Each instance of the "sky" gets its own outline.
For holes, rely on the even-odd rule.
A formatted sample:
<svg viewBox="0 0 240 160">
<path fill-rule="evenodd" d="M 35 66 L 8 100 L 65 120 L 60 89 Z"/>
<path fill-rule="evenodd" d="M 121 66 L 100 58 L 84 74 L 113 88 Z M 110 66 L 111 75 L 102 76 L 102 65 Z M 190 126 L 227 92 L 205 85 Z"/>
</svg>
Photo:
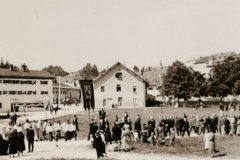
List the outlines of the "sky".
<svg viewBox="0 0 240 160">
<path fill-rule="evenodd" d="M 136 65 L 140 67 L 145 66 L 157 66 L 162 61 L 163 65 L 169 65 L 176 60 L 185 61 L 194 58 L 224 52 L 234 51 L 240 53 L 240 0 L 132 0 L 0 0 L 0 58 L 7 60 L 14 64 L 19 65 L 26 63 L 30 69 L 41 69 L 50 65 L 61 65 L 66 71 L 71 72 L 79 70 L 88 62 L 98 65 L 99 70 L 108 67 L 119 61 L 130 68 Z"/>
</svg>

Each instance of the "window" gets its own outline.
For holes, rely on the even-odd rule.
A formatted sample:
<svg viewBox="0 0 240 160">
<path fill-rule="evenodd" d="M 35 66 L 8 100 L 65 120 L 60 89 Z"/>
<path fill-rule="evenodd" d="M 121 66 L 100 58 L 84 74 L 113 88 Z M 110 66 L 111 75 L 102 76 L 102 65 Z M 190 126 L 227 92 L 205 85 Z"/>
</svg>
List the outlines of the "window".
<svg viewBox="0 0 240 160">
<path fill-rule="evenodd" d="M 123 98 L 122 97 L 118 97 L 118 106 L 122 106 Z"/>
<path fill-rule="evenodd" d="M 137 87 L 135 86 L 133 86 L 133 93 L 136 93 L 137 91 Z"/>
<path fill-rule="evenodd" d="M 15 95 L 17 93 L 14 91 L 9 91 L 9 95 Z"/>
<path fill-rule="evenodd" d="M 32 91 L 28 91 L 27 94 L 28 95 L 32 95 Z"/>
<path fill-rule="evenodd" d="M 48 91 L 41 91 L 41 95 L 49 94 L 48 93 Z"/>
<path fill-rule="evenodd" d="M 115 78 L 119 79 L 117 80 L 122 80 L 122 72 L 119 72 L 115 74 Z"/>
<path fill-rule="evenodd" d="M 105 87 L 103 86 L 101 86 L 101 92 L 105 92 Z"/>
<path fill-rule="evenodd" d="M 2 91 L 0 91 L 0 96 L 2 93 Z"/>
<path fill-rule="evenodd" d="M 0 80 L 0 83 L 2 83 L 2 80 Z"/>
<path fill-rule="evenodd" d="M 153 88 L 149 87 L 149 90 L 153 90 Z"/>
<path fill-rule="evenodd" d="M 119 84 L 116 86 L 116 90 L 117 92 L 121 92 L 121 85 Z"/>
<path fill-rule="evenodd" d="M 48 84 L 48 81 L 40 81 L 40 84 Z"/>
<path fill-rule="evenodd" d="M 6 95 L 7 93 L 7 91 L 3 91 L 3 95 Z"/>
<path fill-rule="evenodd" d="M 2 109 L 2 103 L 0 103 L 0 109 Z"/>
</svg>

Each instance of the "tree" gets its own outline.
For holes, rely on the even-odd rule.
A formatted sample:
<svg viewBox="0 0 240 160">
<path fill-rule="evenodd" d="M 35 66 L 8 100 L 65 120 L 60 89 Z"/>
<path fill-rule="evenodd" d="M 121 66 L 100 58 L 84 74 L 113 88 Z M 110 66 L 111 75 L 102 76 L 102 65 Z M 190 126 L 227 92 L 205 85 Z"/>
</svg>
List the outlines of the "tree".
<svg viewBox="0 0 240 160">
<path fill-rule="evenodd" d="M 238 92 L 238 88 L 237 86 L 238 82 L 237 82 L 240 78 L 240 71 L 239 73 L 240 67 L 240 58 L 234 57 L 229 57 L 224 60 L 224 61 L 220 63 L 220 62 L 213 66 L 210 76 L 208 83 L 208 91 L 211 96 L 218 97 L 222 98 L 230 94 L 237 94 Z"/>
<path fill-rule="evenodd" d="M 3 59 L 1 59 L 0 66 L 0 68 L 4 68 L 5 65 L 4 64 Z"/>
<path fill-rule="evenodd" d="M 137 73 L 139 73 L 140 70 L 139 70 L 138 66 L 135 65 L 133 68 L 133 71 Z"/>
<path fill-rule="evenodd" d="M 49 73 L 54 75 L 55 76 L 65 76 L 69 74 L 60 66 L 53 66 L 51 65 L 47 67 L 42 69 L 43 70 L 49 72 Z"/>
<path fill-rule="evenodd" d="M 194 70 L 190 68 L 190 70 L 192 70 L 193 74 L 193 85 L 191 91 L 191 96 L 198 97 L 200 98 L 202 96 L 206 96 L 207 94 L 207 81 L 203 74 L 202 74 L 199 72 L 194 71 Z"/>
<path fill-rule="evenodd" d="M 82 78 L 86 80 L 91 80 L 98 76 L 99 74 L 99 72 L 96 65 L 93 65 L 93 66 L 89 63 L 87 63 L 86 66 L 83 67 L 79 72 L 80 76 L 84 77 Z"/>
<path fill-rule="evenodd" d="M 190 98 L 192 87 L 193 89 L 193 81 L 194 77 L 191 71 L 182 63 L 178 61 L 175 61 L 167 70 L 167 72 L 163 77 L 164 82 L 163 85 L 165 93 L 168 96 L 173 95 L 173 96 L 178 98 L 178 101 L 180 98 L 184 98 L 186 101 L 189 97 Z"/>
</svg>

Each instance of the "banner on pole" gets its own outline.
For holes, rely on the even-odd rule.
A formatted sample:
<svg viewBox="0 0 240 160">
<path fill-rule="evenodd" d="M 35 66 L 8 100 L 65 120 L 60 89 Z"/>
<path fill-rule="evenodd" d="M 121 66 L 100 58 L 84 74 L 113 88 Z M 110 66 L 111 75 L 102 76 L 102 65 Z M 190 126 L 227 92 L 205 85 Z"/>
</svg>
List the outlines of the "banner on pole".
<svg viewBox="0 0 240 160">
<path fill-rule="evenodd" d="M 94 96 L 93 81 L 91 80 L 79 80 L 81 87 L 82 91 L 83 103 L 84 109 L 87 110 L 87 109 L 90 110 L 90 109 L 94 110 L 95 106 Z"/>
</svg>

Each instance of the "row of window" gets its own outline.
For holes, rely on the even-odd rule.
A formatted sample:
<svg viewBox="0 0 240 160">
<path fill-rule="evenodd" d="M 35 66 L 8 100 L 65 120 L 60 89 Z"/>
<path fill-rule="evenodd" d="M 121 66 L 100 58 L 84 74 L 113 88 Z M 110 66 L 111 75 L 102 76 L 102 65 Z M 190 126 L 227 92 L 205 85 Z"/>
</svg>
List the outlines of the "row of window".
<svg viewBox="0 0 240 160">
<path fill-rule="evenodd" d="M 68 92 L 66 91 L 60 91 L 60 94 L 68 94 Z M 53 91 L 53 94 L 59 94 L 59 91 Z"/>
<path fill-rule="evenodd" d="M 36 80 L 0 80 L 0 83 L 7 84 L 28 84 L 35 85 L 36 84 Z M 40 81 L 40 84 L 48 84 L 48 81 Z"/>
<path fill-rule="evenodd" d="M 0 91 L 0 95 L 36 95 L 37 93 L 37 91 Z M 48 91 L 41 91 L 40 93 L 41 95 L 45 95 L 48 94 Z"/>
<path fill-rule="evenodd" d="M 116 90 L 117 92 L 121 92 L 121 85 L 119 84 L 116 85 Z M 133 86 L 133 93 L 136 93 L 137 91 L 137 87 L 135 86 Z M 101 92 L 105 92 L 105 86 L 101 86 Z"/>
</svg>

